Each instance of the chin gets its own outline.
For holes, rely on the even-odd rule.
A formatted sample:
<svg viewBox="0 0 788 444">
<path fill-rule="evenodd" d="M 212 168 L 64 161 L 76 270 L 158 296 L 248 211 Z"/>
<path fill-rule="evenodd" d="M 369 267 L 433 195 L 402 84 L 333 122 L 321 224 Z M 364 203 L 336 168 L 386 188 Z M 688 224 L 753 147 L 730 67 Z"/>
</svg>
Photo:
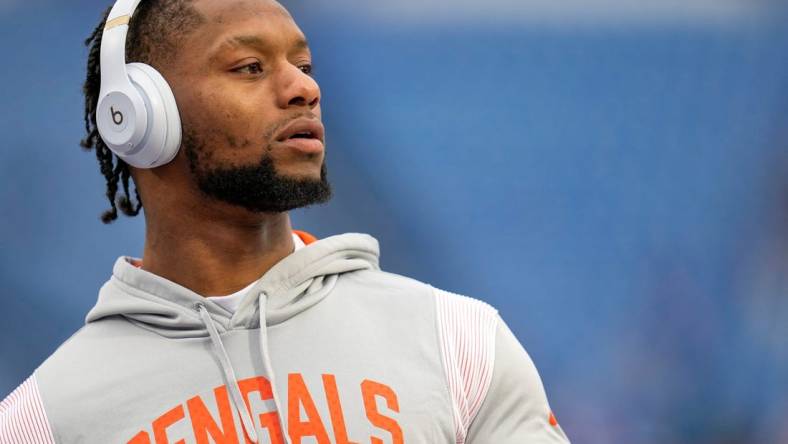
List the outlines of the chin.
<svg viewBox="0 0 788 444">
<path fill-rule="evenodd" d="M 296 180 L 320 180 L 322 176 L 322 165 L 318 164 L 317 165 L 313 164 L 299 163 L 301 164 L 285 165 L 277 165 L 276 170 L 278 176 Z"/>
</svg>

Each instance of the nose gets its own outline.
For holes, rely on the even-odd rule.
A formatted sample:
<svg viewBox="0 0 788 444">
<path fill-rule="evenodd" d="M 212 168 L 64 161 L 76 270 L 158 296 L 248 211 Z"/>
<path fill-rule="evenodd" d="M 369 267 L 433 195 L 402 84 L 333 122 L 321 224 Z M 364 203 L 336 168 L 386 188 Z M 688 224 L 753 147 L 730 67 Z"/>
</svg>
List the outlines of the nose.
<svg viewBox="0 0 788 444">
<path fill-rule="evenodd" d="M 313 111 L 320 103 L 320 88 L 314 78 L 302 71 L 300 67 L 287 63 L 287 64 L 281 76 L 278 104 L 281 108 L 285 109 L 293 107 L 303 107 Z"/>
</svg>

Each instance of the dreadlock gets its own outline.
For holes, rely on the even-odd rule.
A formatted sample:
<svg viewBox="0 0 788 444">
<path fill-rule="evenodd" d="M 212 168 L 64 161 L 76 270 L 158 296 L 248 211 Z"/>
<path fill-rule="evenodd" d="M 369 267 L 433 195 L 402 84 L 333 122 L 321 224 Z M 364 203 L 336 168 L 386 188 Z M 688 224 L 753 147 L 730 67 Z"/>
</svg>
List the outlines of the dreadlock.
<svg viewBox="0 0 788 444">
<path fill-rule="evenodd" d="M 100 52 L 103 33 L 107 18 L 112 8 L 110 7 L 103 13 L 101 21 L 84 43 L 89 49 L 87 64 L 87 76 L 82 88 L 85 98 L 85 110 L 84 119 L 87 136 L 79 142 L 86 152 L 94 148 L 101 172 L 106 180 L 106 196 L 109 201 L 111 208 L 102 214 L 101 219 L 106 225 L 118 219 L 118 208 L 124 214 L 131 217 L 138 215 L 143 207 L 136 184 L 134 184 L 134 201 L 131 196 L 130 185 L 133 181 L 129 165 L 112 152 L 100 137 L 96 123 L 96 111 L 101 85 Z M 137 62 L 145 63 L 156 68 L 166 62 L 190 31 L 203 22 L 203 16 L 192 6 L 193 0 L 148 0 L 140 3 L 130 23 L 126 44 L 126 63 Z M 119 185 L 124 193 L 118 197 Z"/>
</svg>

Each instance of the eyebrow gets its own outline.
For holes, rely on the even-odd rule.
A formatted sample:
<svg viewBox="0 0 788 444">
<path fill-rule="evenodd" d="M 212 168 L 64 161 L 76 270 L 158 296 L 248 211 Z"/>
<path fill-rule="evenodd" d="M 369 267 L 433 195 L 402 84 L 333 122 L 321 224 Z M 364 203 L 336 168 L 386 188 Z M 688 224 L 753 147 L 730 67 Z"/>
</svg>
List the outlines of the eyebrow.
<svg viewBox="0 0 788 444">
<path fill-rule="evenodd" d="M 261 49 L 265 49 L 270 45 L 267 41 L 256 35 L 237 35 L 229 38 L 219 45 L 219 49 L 217 52 L 222 49 L 228 47 L 251 47 Z M 291 46 L 293 46 L 291 50 L 298 50 L 309 49 L 308 41 L 304 38 L 300 38 Z"/>
</svg>

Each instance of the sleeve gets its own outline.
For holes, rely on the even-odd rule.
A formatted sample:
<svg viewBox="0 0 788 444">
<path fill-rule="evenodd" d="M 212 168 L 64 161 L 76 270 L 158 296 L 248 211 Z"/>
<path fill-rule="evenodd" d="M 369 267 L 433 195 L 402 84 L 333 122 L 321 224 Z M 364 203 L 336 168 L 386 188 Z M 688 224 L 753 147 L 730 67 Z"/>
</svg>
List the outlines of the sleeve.
<svg viewBox="0 0 788 444">
<path fill-rule="evenodd" d="M 0 403 L 0 444 L 54 444 L 53 434 L 41 399 L 35 375 L 34 373 L 22 384 Z"/>
<path fill-rule="evenodd" d="M 569 443 L 567 438 L 550 409 L 542 382 L 532 360 L 503 320 L 499 316 L 495 337 L 495 357 L 493 367 L 493 375 L 484 402 L 470 426 L 466 440 L 466 444 L 482 444 L 486 443 L 509 444 L 521 443 L 538 444 Z"/>
<path fill-rule="evenodd" d="M 453 405 L 456 444 L 549 444 L 569 442 L 550 410 L 540 377 L 530 357 L 494 308 L 479 300 L 435 289 L 437 321 L 442 359 L 448 388 Z"/>
</svg>

